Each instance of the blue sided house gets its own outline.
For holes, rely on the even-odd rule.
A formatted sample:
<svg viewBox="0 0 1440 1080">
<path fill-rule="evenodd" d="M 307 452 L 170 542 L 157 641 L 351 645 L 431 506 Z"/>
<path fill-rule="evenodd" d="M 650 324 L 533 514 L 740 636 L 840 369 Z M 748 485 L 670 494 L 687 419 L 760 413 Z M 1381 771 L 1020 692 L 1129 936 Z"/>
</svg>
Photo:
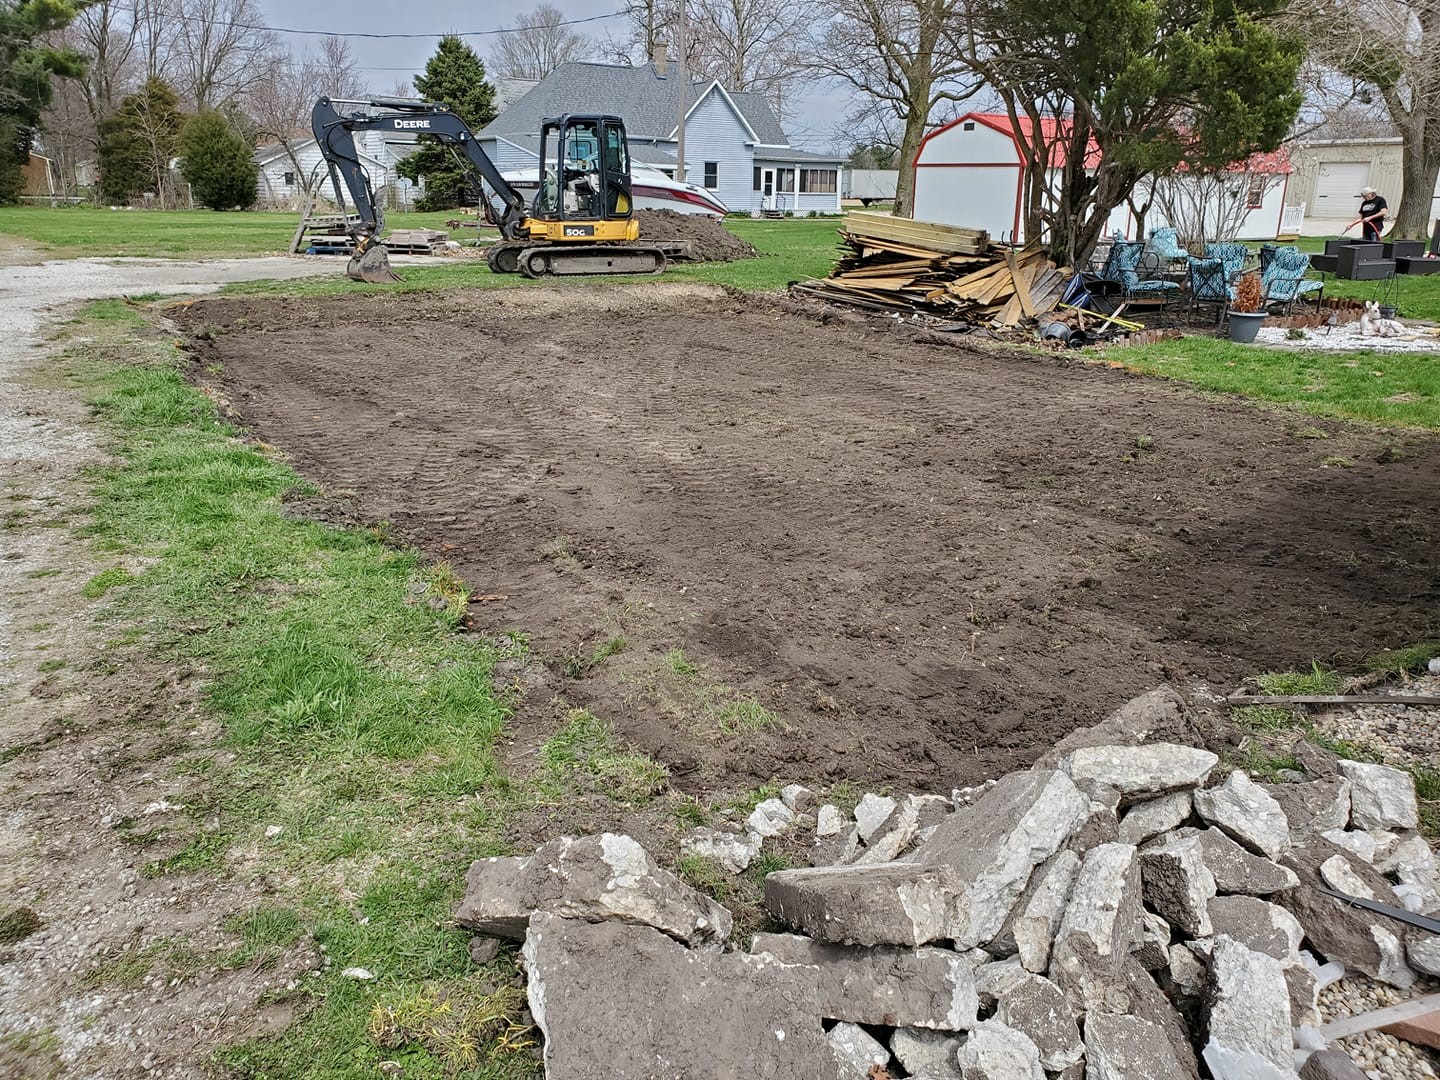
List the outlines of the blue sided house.
<svg viewBox="0 0 1440 1080">
<path fill-rule="evenodd" d="M 708 189 L 733 212 L 840 214 L 839 170 L 845 158 L 794 149 L 769 102 L 760 93 L 728 91 L 716 80 L 681 83 L 674 68 L 660 58 L 640 67 L 568 61 L 507 105 L 476 137 L 502 172 L 536 168 L 541 120 L 570 112 L 617 114 L 625 123 L 634 165 L 655 169 L 669 177 Z M 682 92 L 685 96 L 685 168 L 677 178 L 677 134 Z"/>
</svg>

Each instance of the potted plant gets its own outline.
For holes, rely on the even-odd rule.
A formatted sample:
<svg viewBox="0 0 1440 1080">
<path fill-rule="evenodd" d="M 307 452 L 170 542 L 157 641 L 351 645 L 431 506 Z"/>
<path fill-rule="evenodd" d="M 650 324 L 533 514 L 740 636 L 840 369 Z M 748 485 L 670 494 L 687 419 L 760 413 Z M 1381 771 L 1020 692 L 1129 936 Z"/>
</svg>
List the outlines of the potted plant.
<svg viewBox="0 0 1440 1080">
<path fill-rule="evenodd" d="M 1228 313 L 1229 340 L 1241 343 L 1252 343 L 1267 315 L 1261 295 L 1261 282 L 1258 274 L 1251 272 L 1242 276 L 1236 286 L 1234 301 Z"/>
</svg>

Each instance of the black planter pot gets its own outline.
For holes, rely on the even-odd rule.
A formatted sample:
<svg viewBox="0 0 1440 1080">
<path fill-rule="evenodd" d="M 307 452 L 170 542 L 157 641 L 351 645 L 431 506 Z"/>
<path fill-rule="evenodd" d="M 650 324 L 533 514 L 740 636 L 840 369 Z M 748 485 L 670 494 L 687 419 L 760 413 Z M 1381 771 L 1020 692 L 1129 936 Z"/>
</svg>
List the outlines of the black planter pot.
<svg viewBox="0 0 1440 1080">
<path fill-rule="evenodd" d="M 1228 312 L 1228 327 L 1230 340 L 1239 343 L 1253 343 L 1261 326 L 1267 317 L 1267 312 L 1238 312 L 1233 310 Z"/>
</svg>

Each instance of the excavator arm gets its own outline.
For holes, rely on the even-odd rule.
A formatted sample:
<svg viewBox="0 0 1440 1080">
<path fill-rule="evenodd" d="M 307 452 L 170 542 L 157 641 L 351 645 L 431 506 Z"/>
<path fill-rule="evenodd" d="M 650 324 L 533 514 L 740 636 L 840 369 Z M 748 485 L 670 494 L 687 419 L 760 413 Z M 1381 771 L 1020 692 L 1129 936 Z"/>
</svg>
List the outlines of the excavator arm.
<svg viewBox="0 0 1440 1080">
<path fill-rule="evenodd" d="M 385 247 L 376 240 L 383 229 L 383 214 L 356 146 L 354 133 L 368 130 L 420 132 L 456 149 L 497 195 L 503 205 L 497 223 L 501 234 L 506 240 L 516 239 L 527 216 L 525 199 L 501 174 L 462 119 L 443 105 L 408 99 L 372 98 L 368 104 L 385 112 L 341 114 L 329 98 L 321 98 L 312 109 L 312 130 L 327 165 L 339 205 L 344 206 L 346 191 L 359 219 L 349 230 L 356 246 L 346 273 L 356 280 L 379 282 L 399 280 L 390 269 Z"/>
</svg>

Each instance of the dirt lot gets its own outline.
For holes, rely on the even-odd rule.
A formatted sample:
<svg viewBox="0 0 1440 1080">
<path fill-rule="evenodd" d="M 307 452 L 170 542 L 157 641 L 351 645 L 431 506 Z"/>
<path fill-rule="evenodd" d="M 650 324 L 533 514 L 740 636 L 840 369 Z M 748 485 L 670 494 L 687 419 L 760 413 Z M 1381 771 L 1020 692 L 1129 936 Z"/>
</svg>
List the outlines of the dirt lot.
<svg viewBox="0 0 1440 1080">
<path fill-rule="evenodd" d="M 258 438 L 281 448 L 330 495 L 324 512 L 389 524 L 394 535 L 452 563 L 477 594 L 476 627 L 526 630 L 551 673 L 516 717 L 522 747 L 552 726 L 556 700 L 589 706 L 671 767 L 682 787 L 732 786 L 744 778 L 838 779 L 940 790 L 1028 762 L 1060 735 L 1164 679 L 1225 689 L 1255 670 L 1348 658 L 1440 633 L 1434 524 L 1440 517 L 1440 444 L 1222 402 L 1100 366 L 916 342 L 913 330 L 852 318 L 822 322 L 695 285 L 652 284 L 389 298 L 198 301 L 178 315 L 197 341 L 196 378 L 223 369 L 217 388 Z M 782 722 L 751 729 L 731 690 L 767 705 Z M 623 633 L 625 651 L 596 663 L 594 650 Z M 665 658 L 680 647 L 699 674 Z"/>
</svg>

